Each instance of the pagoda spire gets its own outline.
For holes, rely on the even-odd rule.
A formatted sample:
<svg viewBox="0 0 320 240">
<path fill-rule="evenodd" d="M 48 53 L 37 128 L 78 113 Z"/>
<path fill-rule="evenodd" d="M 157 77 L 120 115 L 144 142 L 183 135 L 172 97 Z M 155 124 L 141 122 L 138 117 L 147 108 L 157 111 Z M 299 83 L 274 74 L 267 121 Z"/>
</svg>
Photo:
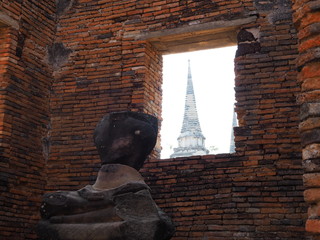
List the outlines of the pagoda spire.
<svg viewBox="0 0 320 240">
<path fill-rule="evenodd" d="M 178 138 L 178 143 L 179 147 L 174 149 L 174 153 L 169 157 L 179 157 L 197 155 L 203 155 L 208 154 L 209 151 L 205 148 L 205 138 L 202 133 L 198 116 L 194 91 L 191 70 L 191 64 L 189 59 L 188 62 L 188 73 L 186 94 L 184 114 L 182 127 L 180 135 Z"/>
<path fill-rule="evenodd" d="M 197 110 L 196 103 L 194 91 L 192 78 L 191 71 L 190 60 L 188 60 L 188 73 L 187 88 L 186 92 L 185 105 L 183 123 L 181 131 L 181 133 L 192 130 L 195 131 L 200 132 L 202 135 Z"/>
</svg>

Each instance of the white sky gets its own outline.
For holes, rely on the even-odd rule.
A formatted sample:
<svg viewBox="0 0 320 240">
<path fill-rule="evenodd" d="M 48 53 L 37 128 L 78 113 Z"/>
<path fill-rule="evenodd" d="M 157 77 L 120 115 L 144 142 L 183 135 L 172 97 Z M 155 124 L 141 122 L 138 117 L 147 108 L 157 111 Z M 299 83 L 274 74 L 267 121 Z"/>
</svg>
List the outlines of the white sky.
<svg viewBox="0 0 320 240">
<path fill-rule="evenodd" d="M 199 119 L 203 135 L 206 137 L 206 146 L 210 151 L 210 145 L 219 148 L 210 154 L 229 152 L 232 127 L 233 109 L 235 100 L 234 91 L 234 62 L 236 47 L 223 48 L 192 52 L 168 55 L 163 55 L 163 97 L 162 114 L 163 120 L 160 134 L 162 139 L 161 143 L 162 147 L 161 158 L 168 158 L 173 152 L 173 148 L 178 146 L 177 139 L 180 133 L 182 125 L 184 109 L 186 91 L 188 67 L 188 58 L 191 62 L 191 70 L 197 107 Z"/>
</svg>

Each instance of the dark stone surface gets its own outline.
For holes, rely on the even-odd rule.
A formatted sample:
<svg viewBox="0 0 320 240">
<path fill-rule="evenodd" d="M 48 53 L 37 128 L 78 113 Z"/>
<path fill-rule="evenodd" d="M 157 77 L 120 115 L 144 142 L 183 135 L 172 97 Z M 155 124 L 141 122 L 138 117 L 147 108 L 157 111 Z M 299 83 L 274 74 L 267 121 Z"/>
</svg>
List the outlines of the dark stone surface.
<svg viewBox="0 0 320 240">
<path fill-rule="evenodd" d="M 75 0 L 56 0 L 56 11 L 57 15 L 61 15 L 71 7 L 74 1 Z"/>
<path fill-rule="evenodd" d="M 23 50 L 24 45 L 26 37 L 24 34 L 20 33 L 18 35 L 17 43 L 16 52 L 16 56 L 20 58 L 22 56 Z"/>
<path fill-rule="evenodd" d="M 315 117 L 320 116 L 320 103 L 316 102 L 314 103 L 305 103 L 301 105 L 300 110 L 300 119 L 303 120 L 304 120 L 309 117 Z"/>
<path fill-rule="evenodd" d="M 291 8 L 291 4 L 292 4 L 291 0 L 254 0 L 254 5 L 257 9 L 259 11 L 268 11 L 275 10 L 275 6 L 277 6 L 280 8 L 282 7 Z"/>
<path fill-rule="evenodd" d="M 146 158 L 155 146 L 157 139 L 158 123 L 156 118 L 147 114 L 135 112 L 117 112 L 115 113 L 111 113 L 104 116 L 97 126 L 94 133 L 94 141 L 99 153 L 103 165 L 104 164 L 110 164 L 117 163 L 127 165 L 138 170 L 141 168 Z"/>
<path fill-rule="evenodd" d="M 243 29 L 241 30 L 240 30 L 237 36 L 237 39 L 238 43 L 249 41 L 250 42 L 255 41 L 257 40 L 252 33 L 244 29 Z"/>
<path fill-rule="evenodd" d="M 97 36 L 97 39 L 105 39 L 113 37 L 113 33 L 112 32 L 108 32 L 110 33 L 101 34 Z"/>
<path fill-rule="evenodd" d="M 253 130 L 247 127 L 234 127 L 234 132 L 235 136 L 250 136 L 252 131 Z"/>
<path fill-rule="evenodd" d="M 248 54 L 257 53 L 255 52 L 260 52 L 261 48 L 261 46 L 259 41 L 260 40 L 256 38 L 253 33 L 245 29 L 241 29 L 237 35 L 237 37 L 238 47 L 236 53 L 236 57 L 241 56 Z M 254 31 L 259 31 L 258 29 L 254 29 Z M 237 90 L 240 91 L 240 89 Z"/>
<path fill-rule="evenodd" d="M 308 131 L 301 133 L 301 142 L 302 146 L 305 146 L 309 144 L 316 143 L 320 143 L 320 129 L 314 129 L 310 131 Z"/>
<path fill-rule="evenodd" d="M 308 160 L 303 160 L 302 164 L 306 173 L 307 171 L 308 173 L 313 172 L 319 172 L 320 170 L 320 159 L 306 159 Z"/>
<path fill-rule="evenodd" d="M 53 45 L 48 47 L 48 58 L 49 64 L 51 64 L 52 65 L 54 69 L 56 69 L 62 66 L 67 60 L 69 56 L 72 51 L 64 46 L 63 43 L 54 43 Z"/>
<path fill-rule="evenodd" d="M 292 10 L 284 7 L 280 7 L 280 8 L 273 11 L 268 15 L 268 19 L 271 24 L 275 24 L 277 21 L 286 20 L 291 20 L 292 18 Z"/>
<path fill-rule="evenodd" d="M 272 10 L 272 9 L 274 5 L 274 1 L 262 0 L 254 0 L 254 4 L 257 9 L 261 11 L 261 10 L 263 11 Z"/>
<path fill-rule="evenodd" d="M 301 105 L 300 108 L 300 119 L 302 120 L 306 119 L 309 115 L 309 104 L 307 103 L 305 103 Z"/>
<path fill-rule="evenodd" d="M 258 52 L 260 52 L 261 48 L 260 43 L 258 42 L 254 42 L 250 43 L 242 43 L 238 45 L 238 48 L 236 52 L 236 57 L 243 56 L 247 54 L 252 54 Z"/>
</svg>

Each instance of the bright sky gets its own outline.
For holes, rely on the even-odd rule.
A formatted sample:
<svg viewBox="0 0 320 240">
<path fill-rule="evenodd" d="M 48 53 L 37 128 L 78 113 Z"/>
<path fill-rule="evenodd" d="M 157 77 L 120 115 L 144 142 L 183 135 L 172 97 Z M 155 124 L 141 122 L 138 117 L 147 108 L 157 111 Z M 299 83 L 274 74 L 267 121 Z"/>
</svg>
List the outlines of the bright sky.
<svg viewBox="0 0 320 240">
<path fill-rule="evenodd" d="M 177 54 L 167 55 L 163 56 L 163 99 L 162 112 L 163 120 L 161 130 L 162 147 L 161 158 L 168 158 L 173 152 L 173 148 L 178 146 L 177 138 L 180 134 L 183 118 L 186 91 L 188 67 L 188 58 L 191 62 L 191 70 L 197 107 L 199 119 L 203 135 L 206 137 L 206 147 L 210 150 L 211 145 L 218 149 L 209 153 L 213 154 L 229 152 L 232 129 L 233 109 L 235 100 L 234 91 L 234 60 L 236 47 L 223 48 Z"/>
</svg>

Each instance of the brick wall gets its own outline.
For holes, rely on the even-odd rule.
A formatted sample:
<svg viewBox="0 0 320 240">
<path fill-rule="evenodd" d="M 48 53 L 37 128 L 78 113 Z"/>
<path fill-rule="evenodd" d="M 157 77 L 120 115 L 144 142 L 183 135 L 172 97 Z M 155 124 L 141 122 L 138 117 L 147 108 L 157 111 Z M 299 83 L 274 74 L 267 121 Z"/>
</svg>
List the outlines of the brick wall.
<svg viewBox="0 0 320 240">
<path fill-rule="evenodd" d="M 299 45 L 298 49 L 300 54 L 297 60 L 297 66 L 299 71 L 298 78 L 299 85 L 301 86 L 301 93 L 299 96 L 299 102 L 301 105 L 300 117 L 301 121 L 299 128 L 301 135 L 303 164 L 305 171 L 303 177 L 306 190 L 304 193 L 305 201 L 309 204 L 308 219 L 306 225 L 306 230 L 313 233 L 320 234 L 320 198 L 319 191 L 320 187 L 319 150 L 319 145 L 320 140 L 319 136 L 320 104 L 319 58 L 319 32 L 318 28 L 320 15 L 320 5 L 318 1 L 294 1 L 293 8 L 295 12 L 294 17 L 294 21 L 298 31 Z"/>
<path fill-rule="evenodd" d="M 48 189 L 70 188 L 94 181 L 99 161 L 92 139 L 93 129 L 102 116 L 108 112 L 126 110 L 147 112 L 161 118 L 161 75 L 162 61 L 161 54 L 144 39 L 137 37 L 155 31 L 170 29 L 195 23 L 206 23 L 211 21 L 228 20 L 249 16 L 253 9 L 252 4 L 240 1 L 222 2 L 214 3 L 210 1 L 155 1 L 151 2 L 139 1 L 135 2 L 129 1 L 114 2 L 110 1 L 79 1 L 72 3 L 60 11 L 56 42 L 66 52 L 63 63 L 56 67 L 51 101 L 52 119 L 51 143 L 50 159 L 48 163 L 49 173 Z M 158 143 L 154 156 L 159 156 L 160 147 Z"/>
<path fill-rule="evenodd" d="M 173 239 L 210 239 L 214 240 L 237 239 L 298 239 L 304 239 L 304 222 L 306 209 L 301 192 L 302 188 L 301 171 L 292 169 L 290 174 L 275 165 L 251 165 L 251 161 L 246 157 L 236 155 L 222 155 L 171 159 L 159 161 L 155 160 L 149 161 L 143 170 L 143 174 L 152 190 L 153 196 L 161 208 L 171 216 L 176 226 L 176 233 Z"/>
<path fill-rule="evenodd" d="M 49 173 L 48 189 L 72 188 L 94 180 L 100 162 L 92 140 L 93 130 L 98 121 L 108 112 L 128 110 L 137 111 L 143 111 L 161 117 L 161 91 L 162 61 L 161 57 L 151 45 L 145 41 L 137 41 L 132 37 L 124 37 L 125 33 L 141 28 L 137 24 L 141 24 L 141 19 L 137 18 L 143 12 L 145 7 L 141 6 L 136 11 L 135 9 L 140 3 L 131 3 L 127 1 L 119 3 L 106 1 L 98 3 L 94 1 L 80 2 L 73 5 L 62 14 L 59 19 L 58 36 L 56 41 L 62 44 L 70 53 L 65 64 L 56 69 L 51 101 L 52 117 L 51 146 L 50 159 L 48 163 Z M 159 156 L 159 143 L 153 156 Z M 132 7 L 126 7 L 122 4 L 128 4 Z"/>
<path fill-rule="evenodd" d="M 51 1 L 0 1 L 0 60 L 1 64 L 0 69 L 0 190 L 0 239 L 35 239 L 34 227 L 39 217 L 39 209 L 41 198 L 46 184 L 45 177 L 45 149 L 43 139 L 46 135 L 49 118 L 49 90 L 52 79 L 51 72 L 46 63 L 46 46 L 52 41 L 54 30 L 53 12 L 54 6 Z"/>
<path fill-rule="evenodd" d="M 237 112 L 241 124 L 235 131 L 237 155 L 218 157 L 211 156 L 197 159 L 163 160 L 150 160 L 143 171 L 153 189 L 158 203 L 172 216 L 177 225 L 176 239 L 304 239 L 304 222 L 306 211 L 303 196 L 300 138 L 298 133 L 299 109 L 296 99 L 300 89 L 296 81 L 297 74 L 295 60 L 298 54 L 296 32 L 291 20 L 291 1 L 163 1 L 143 2 L 78 1 L 63 11 L 59 19 L 57 40 L 69 54 L 64 64 L 56 68 L 51 105 L 52 112 L 51 153 L 48 163 L 48 190 L 63 189 L 74 189 L 94 180 L 99 163 L 92 141 L 92 132 L 98 120 L 107 112 L 126 110 L 141 111 L 160 116 L 161 88 L 161 50 L 148 44 L 148 36 L 156 32 L 164 33 L 169 30 L 172 38 L 176 35 L 175 31 L 189 26 L 221 21 L 226 22 L 250 17 L 254 20 L 239 27 L 237 56 L 235 60 Z M 227 184 L 214 185 L 215 182 Z"/>
<path fill-rule="evenodd" d="M 236 154 L 162 160 L 158 160 L 160 148 L 159 143 L 142 171 L 152 189 L 157 203 L 172 216 L 177 228 L 175 239 L 313 239 L 304 232 L 304 225 L 307 218 L 307 205 L 303 199 L 303 172 L 301 161 L 301 144 L 299 130 L 299 103 L 306 103 L 302 109 L 305 117 L 300 125 L 304 158 L 308 173 L 304 175 L 307 188 L 306 200 L 311 204 L 307 229 L 313 231 L 318 226 L 317 183 L 317 143 L 316 106 L 317 86 L 316 55 L 310 54 L 299 56 L 297 70 L 296 61 L 299 53 L 313 53 L 317 42 L 308 31 L 300 31 L 310 24 L 310 33 L 316 33 L 317 27 L 309 23 L 317 22 L 316 3 L 307 1 L 296 1 L 294 8 L 296 12 L 295 21 L 299 32 L 300 46 L 298 50 L 296 31 L 292 19 L 291 0 L 268 1 L 264 0 L 200 1 L 193 0 L 179 1 L 168 0 L 142 1 L 79 0 L 75 1 L 30 1 L 1 2 L 5 17 L 0 11 L 4 27 L 0 35 L 1 86 L 0 97 L 0 144 L 3 159 L 1 175 L 1 215 L 0 232 L 5 239 L 35 239 L 33 227 L 38 217 L 38 205 L 43 191 L 74 190 L 94 181 L 100 164 L 92 139 L 94 127 L 105 113 L 124 110 L 140 111 L 155 115 L 161 120 L 162 44 L 185 44 L 206 36 L 204 42 L 216 36 L 208 26 L 216 26 L 215 32 L 236 31 L 238 49 L 235 62 L 236 109 L 240 126 L 235 128 Z M 303 45 L 304 38 L 312 40 Z M 310 133 L 314 141 L 309 143 Z"/>
</svg>

